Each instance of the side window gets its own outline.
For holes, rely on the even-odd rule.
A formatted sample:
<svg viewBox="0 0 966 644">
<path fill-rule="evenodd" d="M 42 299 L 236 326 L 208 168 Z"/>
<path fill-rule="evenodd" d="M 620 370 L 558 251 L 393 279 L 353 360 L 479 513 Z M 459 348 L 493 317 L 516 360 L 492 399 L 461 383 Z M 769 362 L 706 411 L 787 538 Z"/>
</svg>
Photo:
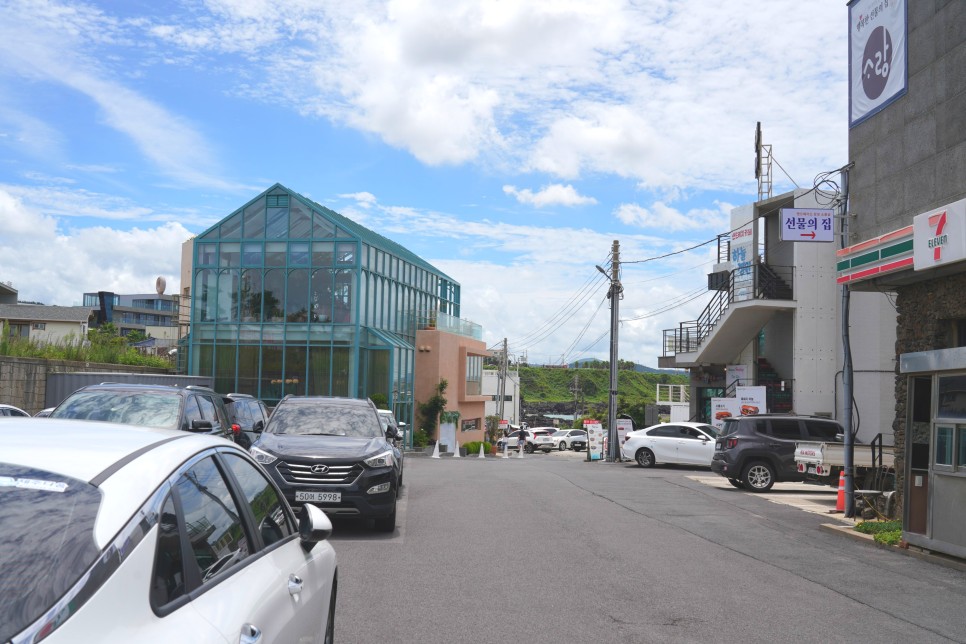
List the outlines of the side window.
<svg viewBox="0 0 966 644">
<path fill-rule="evenodd" d="M 183 429 L 190 429 L 193 420 L 202 420 L 203 418 L 202 414 L 195 396 L 189 396 L 185 402 L 184 420 Z"/>
<path fill-rule="evenodd" d="M 802 434 L 800 426 L 800 421 L 796 419 L 772 419 L 771 424 L 771 435 L 776 438 L 790 440 L 798 440 L 802 439 Z"/>
<path fill-rule="evenodd" d="M 843 432 L 842 428 L 836 423 L 825 421 L 805 421 L 806 431 L 810 438 L 821 441 L 835 441 L 838 434 Z"/>
<path fill-rule="evenodd" d="M 151 601 L 154 606 L 163 606 L 185 594 L 185 577 L 178 520 L 173 500 L 170 494 L 162 506 L 159 522 L 158 538 L 150 594 Z"/>
<path fill-rule="evenodd" d="M 238 456 L 229 454 L 224 456 L 224 461 L 236 478 L 255 519 L 255 524 L 265 546 L 275 543 L 294 533 L 295 529 L 275 489 L 261 472 L 249 462 Z"/>
<path fill-rule="evenodd" d="M 698 440 L 700 435 L 696 429 L 687 427 L 682 427 L 682 431 L 684 438 Z"/>
<path fill-rule="evenodd" d="M 212 422 L 213 427 L 223 426 L 221 420 L 217 414 L 215 405 L 208 396 L 196 396 L 203 418 Z"/>
<path fill-rule="evenodd" d="M 185 524 L 194 557 L 187 562 L 187 566 L 196 566 L 203 583 L 243 561 L 250 553 L 249 543 L 245 533 L 238 508 L 213 460 L 209 456 L 193 466 L 174 484 L 180 499 Z"/>
</svg>

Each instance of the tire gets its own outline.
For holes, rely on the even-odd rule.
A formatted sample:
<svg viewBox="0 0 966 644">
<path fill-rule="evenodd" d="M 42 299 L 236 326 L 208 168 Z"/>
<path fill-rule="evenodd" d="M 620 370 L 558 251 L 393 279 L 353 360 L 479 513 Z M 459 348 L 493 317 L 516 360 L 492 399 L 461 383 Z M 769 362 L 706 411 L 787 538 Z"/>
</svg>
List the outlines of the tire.
<svg viewBox="0 0 966 644">
<path fill-rule="evenodd" d="M 564 441 L 560 441 L 558 444 L 558 450 L 560 451 L 564 451 L 568 448 L 567 447 Z"/>
<path fill-rule="evenodd" d="M 531 444 L 527 443 L 524 447 L 524 452 L 528 454 L 533 454 L 534 452 L 534 446 Z"/>
<path fill-rule="evenodd" d="M 746 490 L 757 493 L 766 492 L 771 489 L 775 482 L 775 471 L 773 466 L 764 461 L 754 461 L 746 466 L 742 475 L 741 480 Z"/>
<path fill-rule="evenodd" d="M 549 449 L 544 449 L 540 450 L 542 451 L 546 454 L 548 454 L 553 450 Z"/>
<path fill-rule="evenodd" d="M 377 532 L 382 532 L 387 533 L 395 531 L 396 515 L 396 504 L 394 500 L 392 510 L 389 516 L 376 518 L 374 521 L 374 527 Z"/>
<path fill-rule="evenodd" d="M 334 627 L 336 603 L 337 595 L 338 579 L 336 575 L 333 580 L 326 628 L 323 640 L 324 644 L 334 644 Z"/>
<path fill-rule="evenodd" d="M 743 481 L 739 479 L 729 478 L 728 481 L 734 488 L 744 489 L 745 485 Z"/>
<path fill-rule="evenodd" d="M 655 466 L 655 458 L 653 452 L 647 448 L 640 448 L 635 455 L 635 459 L 639 466 L 643 468 L 649 468 Z"/>
</svg>

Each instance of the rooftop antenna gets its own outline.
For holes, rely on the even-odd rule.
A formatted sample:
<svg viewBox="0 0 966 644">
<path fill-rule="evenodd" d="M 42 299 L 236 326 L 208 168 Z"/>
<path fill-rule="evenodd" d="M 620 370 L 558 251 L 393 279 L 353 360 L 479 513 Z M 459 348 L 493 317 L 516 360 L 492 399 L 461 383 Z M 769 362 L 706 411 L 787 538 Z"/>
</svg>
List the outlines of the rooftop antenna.
<svg viewBox="0 0 966 644">
<path fill-rule="evenodd" d="M 758 200 L 761 201 L 767 198 L 771 198 L 773 194 L 772 185 L 772 146 L 763 144 L 762 139 L 761 122 L 756 123 L 755 140 L 755 177 L 758 182 Z"/>
</svg>

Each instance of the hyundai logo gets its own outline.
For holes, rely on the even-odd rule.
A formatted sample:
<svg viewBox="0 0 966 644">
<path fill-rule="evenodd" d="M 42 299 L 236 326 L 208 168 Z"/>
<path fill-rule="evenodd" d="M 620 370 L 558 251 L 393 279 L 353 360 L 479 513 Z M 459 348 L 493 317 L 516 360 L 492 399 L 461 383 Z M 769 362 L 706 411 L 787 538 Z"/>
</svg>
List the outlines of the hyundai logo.
<svg viewBox="0 0 966 644">
<path fill-rule="evenodd" d="M 318 464 L 312 466 L 310 471 L 315 474 L 326 474 L 329 470 L 329 466 L 322 464 Z"/>
</svg>

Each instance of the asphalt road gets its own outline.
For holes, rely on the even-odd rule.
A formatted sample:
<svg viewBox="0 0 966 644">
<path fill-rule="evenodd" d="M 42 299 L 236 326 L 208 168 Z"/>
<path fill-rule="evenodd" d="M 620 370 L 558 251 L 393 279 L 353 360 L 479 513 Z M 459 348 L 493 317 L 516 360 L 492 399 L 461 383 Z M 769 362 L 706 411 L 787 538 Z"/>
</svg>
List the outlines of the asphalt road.
<svg viewBox="0 0 966 644">
<path fill-rule="evenodd" d="M 578 453 L 553 453 L 514 458 L 408 458 L 396 532 L 377 535 L 361 522 L 337 521 L 332 541 L 339 559 L 340 582 L 335 634 L 339 643 L 406 642 L 434 643 L 573 642 L 910 642 L 966 642 L 966 573 L 858 542 L 819 527 L 836 519 L 799 508 L 800 486 L 776 486 L 772 499 L 788 495 L 797 505 L 779 503 L 716 483 L 708 470 L 670 467 L 644 470 L 635 465 L 584 461 Z M 818 490 L 819 503 L 823 497 L 834 503 L 834 490 Z"/>
</svg>

